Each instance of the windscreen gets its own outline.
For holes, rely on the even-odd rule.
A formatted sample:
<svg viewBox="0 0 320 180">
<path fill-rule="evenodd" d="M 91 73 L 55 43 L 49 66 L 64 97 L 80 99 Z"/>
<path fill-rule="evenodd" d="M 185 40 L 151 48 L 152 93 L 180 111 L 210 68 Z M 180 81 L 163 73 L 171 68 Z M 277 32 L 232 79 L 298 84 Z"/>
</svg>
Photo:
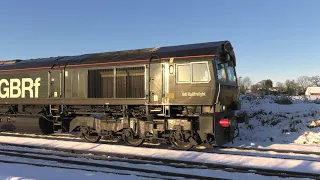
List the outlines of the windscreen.
<svg viewBox="0 0 320 180">
<path fill-rule="evenodd" d="M 226 62 L 219 61 L 221 60 L 219 59 L 216 60 L 216 65 L 217 75 L 218 81 L 228 83 L 236 84 L 236 76 L 234 64 L 232 61 Z"/>
</svg>

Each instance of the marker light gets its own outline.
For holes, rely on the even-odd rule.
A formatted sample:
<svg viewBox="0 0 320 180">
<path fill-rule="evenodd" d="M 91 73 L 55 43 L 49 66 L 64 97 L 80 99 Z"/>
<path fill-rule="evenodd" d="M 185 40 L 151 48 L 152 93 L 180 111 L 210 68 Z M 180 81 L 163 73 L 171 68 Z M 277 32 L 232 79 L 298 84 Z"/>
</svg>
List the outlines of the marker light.
<svg viewBox="0 0 320 180">
<path fill-rule="evenodd" d="M 229 125 L 229 119 L 225 118 L 226 119 L 221 119 L 219 122 L 219 123 L 221 126 L 226 128 L 229 127 L 230 123 Z"/>
<path fill-rule="evenodd" d="M 172 74 L 173 74 L 174 71 L 173 66 L 174 65 L 170 65 L 169 68 L 169 73 Z"/>
</svg>

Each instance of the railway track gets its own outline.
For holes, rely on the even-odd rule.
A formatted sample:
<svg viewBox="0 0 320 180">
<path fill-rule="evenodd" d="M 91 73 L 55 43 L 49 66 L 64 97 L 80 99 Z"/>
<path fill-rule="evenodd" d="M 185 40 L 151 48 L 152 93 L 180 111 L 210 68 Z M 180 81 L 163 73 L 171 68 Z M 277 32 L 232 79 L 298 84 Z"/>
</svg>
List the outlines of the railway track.
<svg viewBox="0 0 320 180">
<path fill-rule="evenodd" d="M 190 162 L 186 161 L 138 156 L 120 154 L 97 152 L 91 152 L 80 150 L 73 150 L 57 148 L 26 146 L 28 145 L 26 145 L 0 147 L 0 155 L 20 157 L 20 158 L 39 159 L 47 161 L 56 161 L 62 163 L 77 165 L 105 168 L 117 170 L 121 170 L 152 174 L 156 174 L 169 177 L 181 177 L 191 179 L 221 179 L 221 178 L 173 172 L 156 170 L 165 167 L 170 169 L 187 170 L 187 172 L 200 172 L 201 170 L 208 171 L 208 170 L 215 171 L 222 171 L 232 173 L 252 173 L 258 175 L 283 177 L 306 178 L 316 179 L 319 178 L 319 174 L 279 170 L 267 169 L 252 167 L 238 166 L 209 163 Z M 119 165 L 119 163 L 134 164 L 134 167 Z M 28 150 L 18 150 L 14 148 L 22 148 L 20 147 L 29 148 Z M 50 150 L 55 152 L 48 152 L 42 150 Z M 156 169 L 149 169 L 151 165 Z M 117 165 L 111 164 L 113 163 L 117 163 Z M 91 162 L 92 161 L 99 161 L 97 162 Z M 85 160 L 91 160 L 88 162 Z M 144 165 L 148 164 L 148 166 Z"/>
<path fill-rule="evenodd" d="M 209 152 L 219 154 L 241 155 L 247 156 L 258 157 L 276 158 L 287 159 L 304 160 L 318 162 L 320 161 L 320 154 L 316 152 L 304 152 L 300 151 L 294 152 L 285 150 L 269 149 L 252 148 L 232 147 L 215 147 L 214 150 L 206 151 L 204 152 Z"/>
<path fill-rule="evenodd" d="M 0 163 L 15 164 L 31 165 L 32 166 L 44 167 L 59 168 L 63 169 L 78 170 L 93 172 L 109 173 L 121 175 L 130 175 L 132 174 L 124 173 L 120 173 L 108 171 L 101 170 L 97 170 L 81 167 L 69 167 L 61 165 L 51 165 L 40 163 L 36 163 L 22 162 L 7 160 L 1 160 L 0 158 Z M 144 175 L 135 175 L 139 177 L 150 178 L 155 178 L 155 177 Z"/>
<path fill-rule="evenodd" d="M 231 149 L 242 150 L 258 151 L 263 152 L 269 152 L 286 153 L 300 154 L 309 155 L 315 155 L 320 156 L 320 151 L 318 152 L 312 151 L 308 151 L 292 150 L 275 149 L 265 148 L 259 148 L 237 147 L 220 146 L 218 146 L 214 148 L 222 149 L 233 150 Z"/>
<path fill-rule="evenodd" d="M 0 156 L 0 162 L 7 163 L 16 163 L 29 165 L 40 166 L 81 170 L 99 172 L 116 174 L 125 175 L 132 175 L 149 178 L 172 179 L 182 178 L 193 179 L 216 179 L 220 180 L 224 178 L 220 178 L 205 176 L 189 174 L 174 172 L 164 171 L 151 169 L 132 167 L 126 166 L 122 163 L 131 163 L 137 164 L 137 162 L 131 160 L 127 162 L 123 160 L 106 158 L 88 157 L 76 155 L 68 154 L 61 154 L 53 155 L 52 153 L 38 152 L 23 150 L 0 149 L 0 155 L 4 156 L 15 157 L 34 160 L 39 160 L 43 161 L 39 163 L 35 162 L 15 161 L 1 160 Z M 107 163 L 112 162 L 121 162 L 122 165 Z M 51 162 L 59 163 L 59 165 L 52 165 Z M 83 161 L 85 160 L 91 160 L 89 161 Z M 47 163 L 43 163 L 44 160 Z M 148 162 L 149 164 L 152 162 Z"/>
<path fill-rule="evenodd" d="M 307 159 L 300 155 L 309 155 L 320 156 L 320 151 L 316 152 L 317 151 L 310 151 L 288 150 L 279 149 L 263 148 L 258 148 L 238 147 L 218 146 L 214 146 L 214 150 L 208 149 L 194 149 L 191 151 L 206 152 L 208 153 L 227 154 L 242 155 L 262 157 L 275 157 L 285 159 L 297 159 L 315 161 L 320 161 L 318 160 L 313 160 L 309 158 Z M 61 135 L 59 134 L 45 135 L 26 133 L 5 133 L 1 132 L 0 135 L 4 136 L 25 137 L 41 139 L 60 140 L 68 141 L 85 142 L 85 140 L 73 135 Z M 168 149 L 170 146 L 167 145 L 157 146 L 141 145 L 145 148 L 157 148 Z M 278 153 L 283 155 L 284 153 L 285 157 L 280 157 L 276 155 L 270 155 L 266 156 L 265 154 L 257 154 L 260 152 L 271 152 Z M 113 141 L 107 141 L 107 143 L 122 145 L 128 146 L 123 142 L 124 143 Z M 238 152 L 234 151 L 230 151 L 233 150 L 238 150 Z M 101 143 L 105 143 L 103 139 Z M 255 151 L 257 152 L 252 152 Z"/>
</svg>

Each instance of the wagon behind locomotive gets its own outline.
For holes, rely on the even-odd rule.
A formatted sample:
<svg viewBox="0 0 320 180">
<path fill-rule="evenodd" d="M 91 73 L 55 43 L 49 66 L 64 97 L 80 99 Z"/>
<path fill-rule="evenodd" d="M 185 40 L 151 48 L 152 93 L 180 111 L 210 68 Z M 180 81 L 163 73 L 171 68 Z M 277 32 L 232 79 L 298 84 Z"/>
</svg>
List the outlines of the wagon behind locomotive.
<svg viewBox="0 0 320 180">
<path fill-rule="evenodd" d="M 156 140 L 169 141 L 179 148 L 188 149 L 197 144 L 204 144 L 208 146 L 210 140 L 219 145 L 229 142 L 233 139 L 237 122 L 234 113 L 238 108 L 237 94 L 238 90 L 235 71 L 236 60 L 234 52 L 230 42 L 226 41 L 204 43 L 112 52 L 89 54 L 77 56 L 66 56 L 27 60 L 18 60 L 3 62 L 0 68 L 0 84 L 1 88 L 0 97 L 0 127 L 2 131 L 37 132 L 48 134 L 56 132 L 79 132 L 87 141 L 96 142 L 103 136 L 108 137 L 121 136 L 128 143 L 132 145 L 139 145 L 146 140 Z"/>
</svg>

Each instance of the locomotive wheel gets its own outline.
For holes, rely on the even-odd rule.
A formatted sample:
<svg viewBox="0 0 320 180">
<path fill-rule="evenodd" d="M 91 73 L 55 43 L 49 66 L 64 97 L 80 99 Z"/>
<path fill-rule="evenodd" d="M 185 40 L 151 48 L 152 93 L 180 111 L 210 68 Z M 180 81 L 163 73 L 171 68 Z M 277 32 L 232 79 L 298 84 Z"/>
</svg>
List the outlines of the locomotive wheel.
<svg viewBox="0 0 320 180">
<path fill-rule="evenodd" d="M 178 149 L 184 150 L 188 150 L 194 147 L 195 145 L 194 143 L 189 140 L 189 139 L 191 136 L 186 133 L 179 131 L 175 131 L 170 134 L 170 138 L 169 138 L 172 145 L 173 145 Z"/>
<path fill-rule="evenodd" d="M 133 133 L 132 129 L 124 129 L 122 133 L 122 138 L 128 145 L 137 146 L 141 146 L 139 145 L 143 144 L 144 140 L 138 137 L 134 136 L 134 131 Z"/>
<path fill-rule="evenodd" d="M 97 135 L 89 135 L 83 134 L 83 138 L 87 141 L 92 143 L 96 143 L 97 142 L 101 139 L 101 136 Z"/>
<path fill-rule="evenodd" d="M 91 128 L 89 127 L 84 127 L 80 130 L 82 131 L 82 136 L 85 140 L 89 142 L 94 143 L 98 142 L 101 138 L 102 137 L 98 135 L 94 135 L 90 134 L 91 130 Z"/>
</svg>

